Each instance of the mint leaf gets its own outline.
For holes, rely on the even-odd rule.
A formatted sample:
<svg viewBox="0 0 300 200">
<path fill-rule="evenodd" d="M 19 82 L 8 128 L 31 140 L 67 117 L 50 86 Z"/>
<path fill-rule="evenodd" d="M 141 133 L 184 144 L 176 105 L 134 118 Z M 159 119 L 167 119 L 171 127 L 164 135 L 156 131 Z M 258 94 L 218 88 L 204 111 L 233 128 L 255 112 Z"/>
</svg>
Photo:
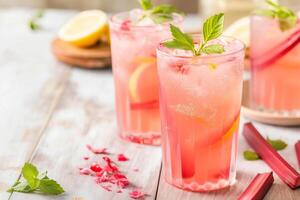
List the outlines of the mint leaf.
<svg viewBox="0 0 300 200">
<path fill-rule="evenodd" d="M 33 188 L 37 187 L 38 182 L 36 178 L 37 177 L 39 172 L 38 172 L 37 168 L 33 165 L 29 163 L 25 163 L 22 169 L 22 174 L 25 179 L 28 183 L 31 188 Z"/>
<path fill-rule="evenodd" d="M 213 45 L 209 45 L 203 48 L 202 51 L 207 54 L 219 54 L 224 52 L 224 46 L 223 46 L 219 44 L 211 44 Z"/>
<path fill-rule="evenodd" d="M 39 173 L 38 170 L 33 164 L 29 163 L 25 163 L 22 169 L 22 173 L 23 179 L 21 176 L 21 179 L 16 181 L 11 188 L 6 191 L 9 192 L 14 192 L 32 193 L 37 192 L 43 194 L 51 195 L 55 195 L 60 194 L 64 192 L 63 188 L 54 180 L 48 178 L 47 173 L 47 171 L 43 172 L 44 173 Z"/>
<path fill-rule="evenodd" d="M 165 4 L 158 5 L 154 7 L 153 7 L 151 0 L 140 0 L 140 3 L 143 10 L 144 10 L 142 15 L 139 19 L 139 21 L 144 19 L 147 18 L 151 18 L 155 24 L 160 24 L 164 23 L 168 21 L 172 21 L 174 16 L 173 17 L 173 13 L 177 13 L 182 14 L 177 8 L 171 5 Z"/>
<path fill-rule="evenodd" d="M 255 13 L 259 15 L 268 17 L 278 19 L 280 29 L 283 31 L 289 30 L 290 29 L 296 26 L 297 22 L 297 15 L 290 9 L 275 2 L 271 0 L 266 0 L 266 2 L 270 7 L 270 9 L 266 9 L 256 10 Z"/>
<path fill-rule="evenodd" d="M 184 43 L 182 43 L 176 40 L 172 40 L 174 41 L 168 41 L 163 43 L 164 46 L 170 48 L 174 48 L 186 50 L 192 50 L 190 46 L 191 45 L 187 45 Z"/>
<path fill-rule="evenodd" d="M 179 49 L 195 51 L 193 39 L 187 34 L 183 33 L 179 28 L 171 24 L 170 25 L 170 30 L 172 34 L 173 38 L 173 40 L 171 41 L 164 42 L 163 45 L 169 48 L 175 48 Z"/>
<path fill-rule="evenodd" d="M 56 195 L 60 194 L 64 192 L 63 188 L 54 180 L 52 179 L 42 179 L 40 182 L 39 188 L 38 188 L 41 192 L 45 194 Z"/>
<path fill-rule="evenodd" d="M 147 10 L 151 9 L 153 5 L 152 6 L 152 1 L 150 0 L 140 0 L 140 4 L 143 9 L 143 10 Z"/>
<path fill-rule="evenodd" d="M 285 149 L 287 146 L 287 144 L 283 141 L 279 139 L 273 140 L 268 137 L 267 138 L 267 142 L 277 151 L 279 151 Z"/>
<path fill-rule="evenodd" d="M 204 43 L 208 42 L 210 40 L 218 38 L 222 33 L 224 25 L 224 14 L 222 13 L 211 16 L 207 19 L 204 24 L 203 27 L 202 31 L 204 39 Z"/>
<path fill-rule="evenodd" d="M 27 182 L 17 182 L 19 183 L 15 185 L 8 190 L 7 191 L 11 193 L 15 191 L 16 192 L 29 193 L 33 191 L 33 190 L 29 185 Z"/>
<path fill-rule="evenodd" d="M 247 150 L 243 152 L 243 155 L 246 160 L 251 160 L 249 161 L 258 160 L 260 159 L 259 155 L 255 152 L 253 151 Z"/>
<path fill-rule="evenodd" d="M 30 29 L 34 31 L 38 29 L 39 27 L 37 23 L 33 20 L 29 20 L 28 25 Z"/>
<path fill-rule="evenodd" d="M 206 20 L 203 26 L 203 44 L 199 41 L 197 49 L 196 46 L 195 48 L 194 42 L 191 36 L 182 32 L 179 28 L 171 24 L 170 26 L 170 30 L 172 34 L 173 38 L 173 40 L 169 41 L 163 43 L 163 45 L 169 48 L 174 48 L 186 50 L 190 50 L 193 52 L 194 56 L 198 56 L 202 53 L 211 54 L 219 54 L 224 52 L 224 46 L 220 44 L 215 44 L 207 45 L 207 42 L 218 37 L 222 34 L 223 28 L 224 19 L 224 15 L 225 14 L 222 13 L 212 16 Z"/>
<path fill-rule="evenodd" d="M 159 5 L 153 8 L 151 12 L 153 14 L 169 14 L 169 15 L 173 13 L 183 13 L 181 12 L 175 7 L 171 5 L 163 4 L 161 5 Z"/>
</svg>

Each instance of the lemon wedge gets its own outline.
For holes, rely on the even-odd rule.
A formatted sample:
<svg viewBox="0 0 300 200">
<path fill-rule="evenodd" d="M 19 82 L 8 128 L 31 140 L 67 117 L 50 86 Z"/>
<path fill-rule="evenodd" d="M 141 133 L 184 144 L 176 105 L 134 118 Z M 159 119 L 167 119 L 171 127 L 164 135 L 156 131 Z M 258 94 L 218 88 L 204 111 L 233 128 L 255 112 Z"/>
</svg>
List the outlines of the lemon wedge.
<svg viewBox="0 0 300 200">
<path fill-rule="evenodd" d="M 60 30 L 58 35 L 61 40 L 68 42 L 80 47 L 86 47 L 90 46 L 94 44 L 99 40 L 107 35 L 108 33 L 107 15 L 103 11 L 99 10 L 88 10 L 80 13 L 75 16 L 66 23 Z"/>
<path fill-rule="evenodd" d="M 227 36 L 231 36 L 236 38 L 240 40 L 245 43 L 246 47 L 249 47 L 250 43 L 250 17 L 244 17 L 240 19 L 231 24 L 224 32 L 223 34 Z"/>
</svg>

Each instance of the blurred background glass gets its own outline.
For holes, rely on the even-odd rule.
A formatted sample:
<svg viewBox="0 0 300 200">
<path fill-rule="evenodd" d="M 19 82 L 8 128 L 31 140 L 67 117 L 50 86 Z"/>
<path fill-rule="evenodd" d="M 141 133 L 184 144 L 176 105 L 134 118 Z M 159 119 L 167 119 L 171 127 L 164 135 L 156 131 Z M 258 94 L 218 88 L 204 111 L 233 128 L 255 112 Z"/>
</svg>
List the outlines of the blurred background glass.
<svg viewBox="0 0 300 200">
<path fill-rule="evenodd" d="M 225 26 L 227 26 L 233 22 L 234 21 L 244 16 L 250 15 L 252 11 L 256 8 L 264 6 L 265 2 L 264 0 L 199 0 L 199 12 L 201 16 L 205 18 L 217 12 L 224 12 L 226 16 Z M 279 0 L 280 4 L 286 5 L 293 9 L 293 10 L 298 11 L 300 10 L 300 0 Z"/>
</svg>

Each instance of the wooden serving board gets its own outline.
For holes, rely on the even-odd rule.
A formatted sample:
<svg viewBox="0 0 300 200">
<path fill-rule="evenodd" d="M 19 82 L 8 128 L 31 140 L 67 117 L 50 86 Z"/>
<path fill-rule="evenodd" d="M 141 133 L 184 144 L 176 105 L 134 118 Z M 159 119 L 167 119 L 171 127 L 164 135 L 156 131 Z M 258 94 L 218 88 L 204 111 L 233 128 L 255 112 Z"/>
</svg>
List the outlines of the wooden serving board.
<svg viewBox="0 0 300 200">
<path fill-rule="evenodd" d="M 53 40 L 52 45 L 52 51 L 55 57 L 59 60 L 63 62 L 72 66 L 75 66 L 85 68 L 103 68 L 109 66 L 111 63 L 111 55 L 110 48 L 109 44 L 103 44 L 103 43 L 95 45 L 95 46 L 87 48 L 83 48 L 77 47 L 69 43 L 63 41 L 57 38 Z"/>
</svg>

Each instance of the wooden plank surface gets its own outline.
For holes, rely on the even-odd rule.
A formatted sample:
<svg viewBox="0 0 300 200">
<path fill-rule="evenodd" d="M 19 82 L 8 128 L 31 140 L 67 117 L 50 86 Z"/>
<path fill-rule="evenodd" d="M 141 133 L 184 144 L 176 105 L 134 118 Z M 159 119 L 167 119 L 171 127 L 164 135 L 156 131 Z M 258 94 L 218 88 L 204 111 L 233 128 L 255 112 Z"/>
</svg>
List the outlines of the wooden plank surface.
<svg viewBox="0 0 300 200">
<path fill-rule="evenodd" d="M 160 171 L 161 159 L 160 149 L 157 147 L 144 146 L 126 142 L 118 138 L 115 121 L 113 94 L 113 85 L 111 71 L 90 71 L 74 69 L 72 73 L 65 92 L 49 124 L 49 126 L 33 156 L 32 162 L 41 168 L 49 169 L 51 178 L 53 177 L 61 183 L 67 192 L 61 199 L 73 199 L 77 198 L 94 199 L 101 197 L 101 199 L 129 199 L 128 192 L 131 190 L 126 190 L 122 193 L 110 192 L 105 191 L 98 185 L 96 185 L 91 177 L 83 176 L 79 176 L 78 167 L 85 167 L 83 157 L 89 153 L 84 145 L 91 144 L 98 147 L 107 147 L 109 152 L 112 152 L 111 157 L 115 158 L 118 153 L 123 153 L 130 158 L 130 162 L 120 163 L 120 167 L 134 185 L 141 188 L 149 194 L 149 199 L 154 199 Z M 26 194 L 14 193 L 11 199 L 15 200 L 24 199 L 29 196 Z M 52 199 L 37 195 L 31 197 L 32 200 L 43 199 Z M 101 156 L 97 156 L 96 161 L 101 161 Z M 134 171 L 135 168 L 139 169 L 139 173 Z M 94 161 L 87 161 L 90 163 Z"/>
<path fill-rule="evenodd" d="M 0 11 L 0 36 L 1 40 L 0 55 L 0 135 L 0 199 L 6 199 L 9 195 L 6 190 L 17 178 L 20 173 L 20 168 L 31 156 L 43 132 L 47 126 L 48 121 L 57 103 L 64 88 L 64 78 L 69 75 L 66 68 L 57 67 L 57 62 L 52 58 L 51 54 L 41 52 L 49 52 L 49 43 L 44 41 L 49 41 L 52 36 L 48 33 L 34 34 L 28 31 L 26 24 L 30 12 L 20 10 L 16 12 L 6 12 Z"/>
<path fill-rule="evenodd" d="M 203 199 L 207 200 L 218 199 L 235 199 L 241 191 L 245 188 L 256 173 L 271 170 L 261 161 L 250 162 L 242 159 L 242 152 L 249 148 L 241 135 L 239 139 L 238 168 L 237 184 L 229 189 L 216 192 L 202 194 L 183 191 L 166 184 L 160 173 L 161 165 L 161 155 L 160 148 L 133 144 L 120 140 L 117 136 L 117 131 L 115 122 L 114 99 L 112 75 L 110 70 L 85 70 L 69 68 L 56 61 L 50 53 L 50 42 L 59 28 L 74 12 L 47 10 L 46 14 L 42 21 L 43 30 L 33 33 L 27 30 L 27 19 L 32 15 L 32 10 L 0 10 L 0 39 L 4 38 L 0 48 L 0 143 L 0 199 L 9 199 L 9 194 L 5 190 L 20 176 L 20 168 L 25 161 L 31 161 L 41 169 L 49 170 L 49 175 L 60 182 L 67 192 L 61 196 L 55 197 L 55 199 L 89 200 L 100 199 L 129 199 L 127 190 L 120 194 L 115 192 L 107 192 L 95 184 L 90 177 L 79 176 L 78 167 L 84 166 L 85 162 L 82 157 L 89 154 L 84 145 L 91 144 L 100 147 L 107 147 L 114 159 L 117 153 L 123 153 L 130 158 L 130 162 L 121 163 L 120 167 L 134 185 L 143 189 L 148 195 L 147 199 L 171 200 L 182 199 Z M 280 152 L 293 166 L 297 168 L 293 144 L 300 139 L 300 128 L 286 128 L 270 126 L 256 123 L 257 127 L 263 134 L 276 138 L 281 138 L 289 143 L 289 147 L 285 150 Z M 275 176 L 276 181 L 266 198 L 271 200 L 296 199 L 300 194 L 300 190 L 291 190 Z M 10 199 L 22 200 L 53 199 L 53 197 L 47 197 L 40 195 L 13 193 Z M 190 18 L 185 27 L 192 27 L 196 18 Z M 139 168 L 139 173 L 133 170 Z M 96 160 L 102 159 L 98 156 Z"/>
</svg>

